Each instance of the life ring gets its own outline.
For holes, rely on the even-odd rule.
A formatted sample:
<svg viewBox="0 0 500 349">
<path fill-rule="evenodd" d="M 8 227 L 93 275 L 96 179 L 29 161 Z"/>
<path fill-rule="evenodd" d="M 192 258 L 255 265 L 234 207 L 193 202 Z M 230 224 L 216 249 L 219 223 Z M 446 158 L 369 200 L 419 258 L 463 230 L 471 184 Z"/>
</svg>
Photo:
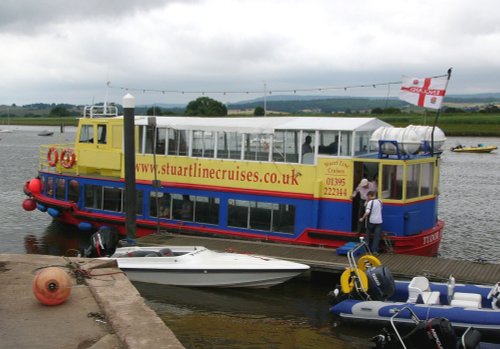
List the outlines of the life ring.
<svg viewBox="0 0 500 349">
<path fill-rule="evenodd" d="M 55 167 L 59 159 L 59 155 L 57 150 L 55 147 L 51 147 L 48 152 L 47 155 L 47 159 L 49 166 L 54 167 Z"/>
<path fill-rule="evenodd" d="M 70 168 L 74 165 L 76 158 L 74 151 L 70 148 L 64 148 L 61 154 L 61 165 L 65 168 L 69 169 Z"/>
<path fill-rule="evenodd" d="M 363 271 L 364 271 L 369 267 L 367 266 L 376 267 L 382 265 L 381 261 L 376 257 L 372 255 L 364 255 L 358 259 L 357 267 Z"/>
<path fill-rule="evenodd" d="M 355 278 L 358 278 L 360 285 L 361 289 L 366 292 L 368 289 L 368 279 L 364 271 L 354 268 L 347 268 L 342 274 L 340 279 L 341 287 L 343 293 L 348 294 L 354 290 L 355 286 Z"/>
</svg>

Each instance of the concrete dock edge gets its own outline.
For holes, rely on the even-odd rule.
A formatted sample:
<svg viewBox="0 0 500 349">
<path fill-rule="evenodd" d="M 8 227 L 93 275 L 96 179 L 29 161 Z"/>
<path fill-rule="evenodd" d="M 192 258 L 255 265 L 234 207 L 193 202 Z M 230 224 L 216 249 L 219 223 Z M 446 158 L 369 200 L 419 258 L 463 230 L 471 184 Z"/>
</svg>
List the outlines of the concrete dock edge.
<svg viewBox="0 0 500 349">
<path fill-rule="evenodd" d="M 146 303 L 134 286 L 113 262 L 93 259 L 73 258 L 31 254 L 0 254 L 0 342 L 1 348 L 76 349 L 132 349 L 152 348 L 185 349 L 173 333 Z M 35 298 L 32 288 L 36 273 L 50 265 L 63 269 L 72 277 L 71 295 L 61 304 L 52 306 L 43 305 Z"/>
<path fill-rule="evenodd" d="M 115 262 L 111 265 L 100 260 L 91 260 L 81 266 L 93 276 L 85 280 L 100 307 L 104 311 L 106 318 L 110 323 L 116 334 L 124 344 L 126 348 L 156 348 L 185 349 L 172 332 L 151 308 L 147 306 L 139 293 L 123 273 L 119 272 Z M 113 286 L 109 287 L 109 280 L 103 279 L 99 276 L 113 276 Z"/>
</svg>

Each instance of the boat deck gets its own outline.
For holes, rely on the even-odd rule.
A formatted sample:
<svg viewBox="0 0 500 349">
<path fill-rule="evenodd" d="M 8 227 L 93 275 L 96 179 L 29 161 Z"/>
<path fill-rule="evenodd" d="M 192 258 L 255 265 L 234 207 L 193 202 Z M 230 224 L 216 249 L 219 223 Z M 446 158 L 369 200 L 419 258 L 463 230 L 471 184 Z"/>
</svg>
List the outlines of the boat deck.
<svg viewBox="0 0 500 349">
<path fill-rule="evenodd" d="M 270 256 L 293 261 L 310 265 L 313 271 L 317 271 L 337 273 L 342 272 L 348 265 L 347 257 L 337 255 L 334 249 L 326 248 L 291 245 L 257 241 L 251 241 L 176 234 L 168 233 L 158 233 L 137 239 L 139 246 L 172 245 L 182 246 L 191 245 L 196 245 L 219 251 L 233 251 L 239 253 L 250 253 Z M 500 281 L 500 264 L 496 264 L 479 262 L 431 257 L 413 256 L 387 253 L 379 256 L 384 265 L 388 267 L 396 278 L 410 278 L 417 275 L 424 275 L 435 281 L 447 280 L 451 274 L 456 278 L 457 282 L 483 284 L 493 284 Z"/>
</svg>

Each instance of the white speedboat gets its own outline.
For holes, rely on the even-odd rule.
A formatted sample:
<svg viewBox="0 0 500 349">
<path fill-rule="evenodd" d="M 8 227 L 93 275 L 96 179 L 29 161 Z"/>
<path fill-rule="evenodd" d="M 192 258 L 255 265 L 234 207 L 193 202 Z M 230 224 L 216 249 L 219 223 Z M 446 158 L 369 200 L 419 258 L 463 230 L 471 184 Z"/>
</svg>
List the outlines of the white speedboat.
<svg viewBox="0 0 500 349">
<path fill-rule="evenodd" d="M 117 248 L 114 254 L 109 257 L 116 260 L 119 268 L 125 272 L 128 278 L 132 281 L 169 285 L 199 287 L 238 287 L 267 288 L 284 282 L 310 269 L 308 265 L 257 255 L 213 251 L 201 246 L 172 246 L 140 247 L 134 246 Z"/>
</svg>

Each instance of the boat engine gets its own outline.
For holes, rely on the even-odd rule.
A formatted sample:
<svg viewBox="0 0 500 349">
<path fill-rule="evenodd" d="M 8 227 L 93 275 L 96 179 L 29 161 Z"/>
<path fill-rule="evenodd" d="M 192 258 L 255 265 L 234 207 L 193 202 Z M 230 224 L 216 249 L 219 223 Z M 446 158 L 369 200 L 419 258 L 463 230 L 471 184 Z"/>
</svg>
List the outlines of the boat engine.
<svg viewBox="0 0 500 349">
<path fill-rule="evenodd" d="M 93 234 L 90 239 L 90 245 L 84 252 L 84 257 L 108 257 L 112 255 L 115 251 L 119 240 L 119 234 L 117 230 L 111 227 L 101 227 L 98 231 Z"/>
<path fill-rule="evenodd" d="M 491 299 L 492 308 L 496 310 L 500 310 L 500 282 L 497 282 L 489 293 L 487 297 L 487 299 Z"/>
<path fill-rule="evenodd" d="M 376 300 L 383 301 L 389 298 L 394 294 L 395 290 L 395 282 L 393 277 L 388 267 L 383 266 L 379 266 L 367 270 L 366 273 L 368 280 L 368 293 L 372 300 Z"/>
<path fill-rule="evenodd" d="M 460 337 L 457 336 L 449 320 L 445 318 L 434 318 L 426 321 L 420 321 L 416 323 L 414 328 L 404 335 L 383 329 L 381 334 L 376 336 L 371 339 L 377 349 L 382 349 L 401 348 L 401 339 L 407 349 L 433 348 L 452 349 L 476 349 L 480 348 L 481 334 L 477 329 L 470 328 Z M 400 340 L 398 337 L 400 335 Z"/>
</svg>

